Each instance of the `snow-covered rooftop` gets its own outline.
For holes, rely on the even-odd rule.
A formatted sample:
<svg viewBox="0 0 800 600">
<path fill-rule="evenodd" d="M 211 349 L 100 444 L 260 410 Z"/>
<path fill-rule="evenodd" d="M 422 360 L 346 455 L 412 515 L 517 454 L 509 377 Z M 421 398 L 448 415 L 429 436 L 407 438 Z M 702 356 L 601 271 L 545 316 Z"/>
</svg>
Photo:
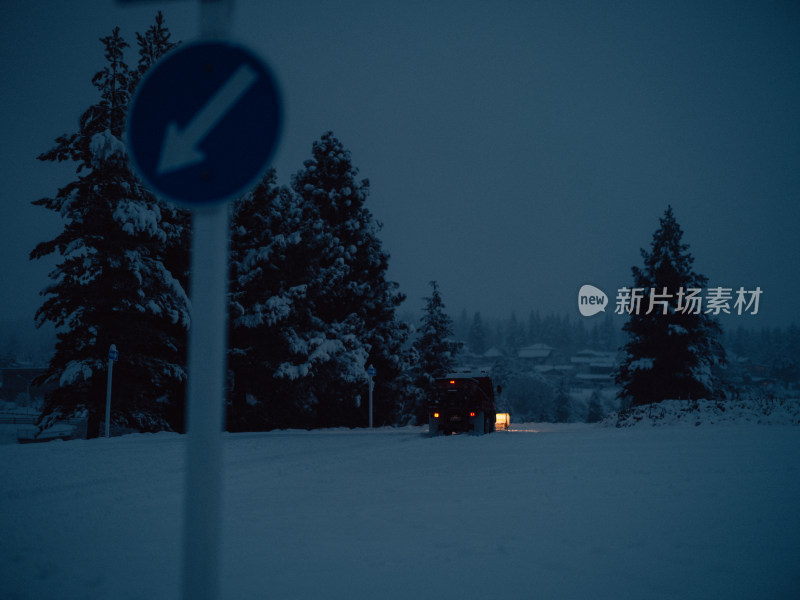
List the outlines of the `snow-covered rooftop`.
<svg viewBox="0 0 800 600">
<path fill-rule="evenodd" d="M 519 358 L 530 359 L 546 358 L 550 356 L 554 348 L 548 345 L 541 343 L 537 343 L 532 345 L 526 346 L 519 349 L 517 354 Z"/>
</svg>

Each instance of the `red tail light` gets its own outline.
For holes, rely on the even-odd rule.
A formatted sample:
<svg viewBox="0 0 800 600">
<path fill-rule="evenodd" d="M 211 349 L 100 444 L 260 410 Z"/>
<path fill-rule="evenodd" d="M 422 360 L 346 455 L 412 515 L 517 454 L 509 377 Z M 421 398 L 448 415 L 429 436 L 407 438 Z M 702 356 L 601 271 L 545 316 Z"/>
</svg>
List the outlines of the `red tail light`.
<svg viewBox="0 0 800 600">
<path fill-rule="evenodd" d="M 470 417 L 475 417 L 476 415 L 476 413 L 474 412 L 470 412 Z"/>
</svg>

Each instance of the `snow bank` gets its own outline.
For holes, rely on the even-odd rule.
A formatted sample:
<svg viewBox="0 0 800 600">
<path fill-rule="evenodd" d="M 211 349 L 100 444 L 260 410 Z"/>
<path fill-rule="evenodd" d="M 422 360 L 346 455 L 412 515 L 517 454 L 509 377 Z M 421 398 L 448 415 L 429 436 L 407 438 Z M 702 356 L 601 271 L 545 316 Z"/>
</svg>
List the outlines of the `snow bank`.
<svg viewBox="0 0 800 600">
<path fill-rule="evenodd" d="M 722 424 L 735 424 L 750 423 L 768 425 L 800 425 L 800 399 L 792 399 L 763 397 L 761 398 L 745 398 L 721 401 L 700 400 L 696 401 L 676 400 L 665 401 L 652 405 L 639 407 L 606 417 L 601 424 L 606 426 L 627 427 L 641 424 L 654 426 L 671 425 L 688 425 L 692 426 Z"/>
<path fill-rule="evenodd" d="M 224 503 L 221 598 L 232 600 L 262 598 L 313 600 L 466 598 L 551 599 L 796 599 L 800 594 L 800 466 L 800 436 L 796 427 L 741 425 L 714 427 L 611 428 L 578 424 L 544 425 L 512 425 L 512 430 L 485 436 L 426 437 L 424 428 L 290 432 L 224 435 Z M 0 448 L 3 477 L 0 500 L 0 597 L 35 599 L 179 598 L 185 435 L 157 434 Z"/>
</svg>

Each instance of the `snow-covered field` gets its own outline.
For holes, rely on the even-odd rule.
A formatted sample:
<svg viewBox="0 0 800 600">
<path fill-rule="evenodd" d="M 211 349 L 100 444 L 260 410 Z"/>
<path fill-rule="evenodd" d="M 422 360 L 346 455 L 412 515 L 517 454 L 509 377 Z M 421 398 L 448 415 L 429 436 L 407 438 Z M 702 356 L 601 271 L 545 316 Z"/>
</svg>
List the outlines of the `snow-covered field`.
<svg viewBox="0 0 800 600">
<path fill-rule="evenodd" d="M 723 424 L 717 425 L 619 428 L 600 425 L 515 425 L 511 431 L 485 436 L 425 437 L 423 428 L 224 434 L 225 480 L 222 558 L 222 597 L 229 599 L 357 599 L 498 598 L 591 599 L 797 599 L 800 595 L 800 428 L 785 425 Z M 172 599 L 180 597 L 181 522 L 185 437 L 173 433 L 93 440 L 0 446 L 0 598 Z"/>
</svg>

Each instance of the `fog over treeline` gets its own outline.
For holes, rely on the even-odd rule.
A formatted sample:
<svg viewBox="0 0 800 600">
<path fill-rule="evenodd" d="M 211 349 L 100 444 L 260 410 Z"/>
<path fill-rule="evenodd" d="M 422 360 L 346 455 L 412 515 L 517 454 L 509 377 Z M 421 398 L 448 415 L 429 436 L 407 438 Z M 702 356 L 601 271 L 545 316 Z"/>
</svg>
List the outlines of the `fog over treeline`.
<svg viewBox="0 0 800 600">
<path fill-rule="evenodd" d="M 542 342 L 566 354 L 586 349 L 605 351 L 616 351 L 624 340 L 624 334 L 621 330 L 624 320 L 606 314 L 589 319 L 565 314 L 543 314 L 534 309 L 524 316 L 513 313 L 505 318 L 464 310 L 452 315 L 455 338 L 465 344 L 464 350 L 475 352 L 470 346 L 470 333 L 477 313 L 485 333 L 484 352 L 494 348 L 505 354 L 510 354 L 521 347 Z M 800 327 L 794 323 L 780 327 L 766 327 L 731 323 L 723 325 L 723 342 L 730 358 L 748 359 L 765 365 L 798 362 L 800 355 Z M 0 318 L 0 366 L 11 366 L 15 364 L 32 364 L 38 366 L 46 364 L 53 350 L 55 332 L 52 327 L 34 328 L 28 319 Z M 407 310 L 400 315 L 404 321 L 416 327 L 422 315 Z"/>
<path fill-rule="evenodd" d="M 534 309 L 524 316 L 514 312 L 506 317 L 490 316 L 464 309 L 457 314 L 452 314 L 455 338 L 464 343 L 463 351 L 478 354 L 494 349 L 506 356 L 513 356 L 518 349 L 538 342 L 553 347 L 559 354 L 568 355 L 585 349 L 608 352 L 617 351 L 626 339 L 622 329 L 625 319 L 611 314 L 599 315 L 588 319 L 564 313 L 543 313 Z M 722 323 L 723 341 L 728 356 L 729 368 L 734 368 L 736 361 L 746 360 L 780 371 L 793 380 L 800 376 L 800 326 L 794 323 L 779 327 L 754 326 L 742 323 L 740 319 L 731 318 Z M 476 314 L 484 334 L 483 345 L 476 345 L 475 327 Z M 402 316 L 405 321 L 413 325 L 418 323 L 420 317 L 405 311 Z"/>
</svg>

